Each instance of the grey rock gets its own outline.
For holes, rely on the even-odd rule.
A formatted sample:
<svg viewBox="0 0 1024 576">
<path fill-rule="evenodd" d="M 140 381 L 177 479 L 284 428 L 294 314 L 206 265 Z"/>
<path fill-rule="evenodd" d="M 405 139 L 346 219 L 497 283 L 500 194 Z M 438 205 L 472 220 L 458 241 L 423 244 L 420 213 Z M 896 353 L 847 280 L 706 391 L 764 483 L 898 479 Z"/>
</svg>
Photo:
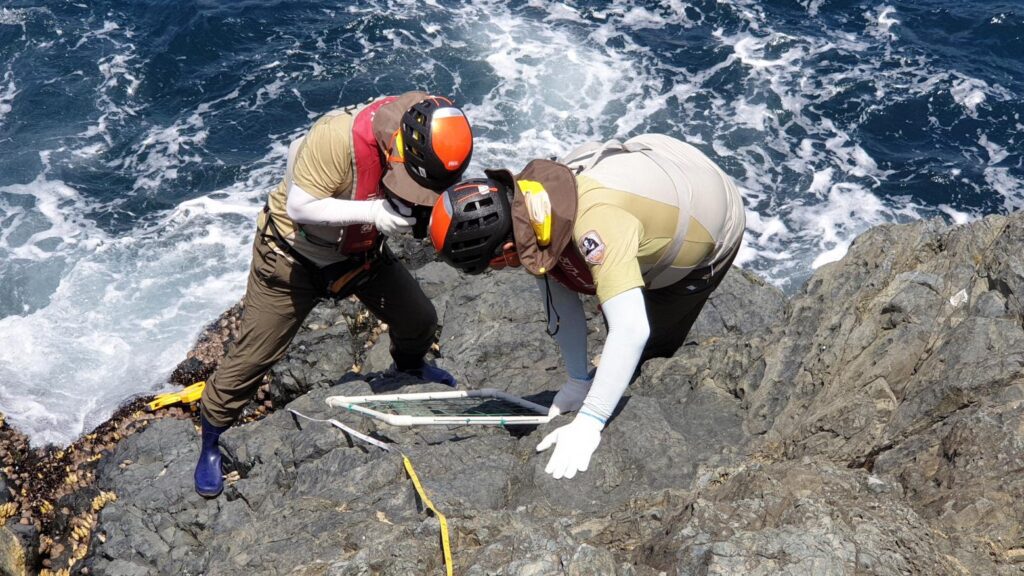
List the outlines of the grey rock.
<svg viewBox="0 0 1024 576">
<path fill-rule="evenodd" d="M 319 384 L 327 384 L 347 373 L 362 355 L 363 334 L 370 328 L 368 315 L 364 312 L 367 321 L 361 322 L 355 319 L 365 310 L 354 298 L 337 301 L 328 299 L 319 303 L 309 315 L 293 341 L 285 357 L 271 369 L 270 399 L 280 406 L 309 391 Z"/>
<path fill-rule="evenodd" d="M 873 494 L 862 480 L 864 472 L 838 468 L 824 461 L 813 460 L 801 462 L 789 461 L 769 465 L 747 464 L 724 474 L 721 480 L 697 492 L 685 508 L 676 508 L 678 514 L 664 522 L 663 529 L 668 536 L 649 551 L 644 562 L 681 574 L 766 574 L 819 575 L 865 573 L 878 574 L 953 574 L 957 562 L 942 555 L 948 551 L 938 533 L 932 531 L 906 503 L 886 494 Z"/>
<path fill-rule="evenodd" d="M 392 366 L 393 361 L 389 351 L 390 345 L 390 337 L 387 333 L 383 333 L 365 355 L 363 372 L 368 373 L 376 372 L 379 373 L 387 371 Z"/>
<path fill-rule="evenodd" d="M 776 325 L 783 320 L 788 308 L 785 296 L 779 289 L 766 283 L 756 275 L 738 268 L 733 268 L 727 275 L 706 304 L 692 330 L 688 340 L 698 342 L 713 337 L 719 337 L 729 334 L 751 335 Z"/>
<path fill-rule="evenodd" d="M 543 472 L 550 454 L 534 451 L 543 436 L 570 420 L 566 416 L 540 427 L 393 427 L 325 406 L 325 396 L 447 389 L 388 371 L 387 332 L 368 345 L 371 329 L 353 300 L 319 306 L 272 377 L 273 399 L 315 418 L 335 418 L 396 447 L 391 453 L 368 446 L 327 424 L 301 421 L 283 409 L 224 434 L 227 467 L 238 475 L 220 498 L 207 501 L 193 494 L 190 475 L 199 449 L 194 425 L 166 419 L 125 440 L 97 467 L 97 483 L 120 497 L 102 510 L 88 563 L 96 574 L 417 574 L 442 572 L 438 520 L 423 510 L 398 453 L 408 455 L 433 503 L 448 516 L 457 574 L 801 574 L 1017 574 L 1024 555 L 1024 477 L 1018 472 L 1024 457 L 1024 312 L 1024 216 L 1014 214 L 956 227 L 933 221 L 877 227 L 859 237 L 843 260 L 820 267 L 791 299 L 749 274 L 734 269 L 711 298 L 686 345 L 673 357 L 646 362 L 608 426 L 588 470 L 571 481 L 555 481 Z M 453 372 L 464 388 L 494 387 L 547 404 L 565 378 L 555 343 L 545 334 L 546 314 L 535 280 L 516 270 L 465 277 L 432 260 L 415 241 L 400 249 L 439 311 L 441 330 L 437 363 Z M 589 301 L 591 356 L 598 355 L 605 327 Z"/>
<path fill-rule="evenodd" d="M 587 576 L 597 574 L 616 574 L 616 564 L 613 554 L 607 550 L 583 543 L 578 547 L 568 564 L 566 572 L 570 576 Z"/>
</svg>

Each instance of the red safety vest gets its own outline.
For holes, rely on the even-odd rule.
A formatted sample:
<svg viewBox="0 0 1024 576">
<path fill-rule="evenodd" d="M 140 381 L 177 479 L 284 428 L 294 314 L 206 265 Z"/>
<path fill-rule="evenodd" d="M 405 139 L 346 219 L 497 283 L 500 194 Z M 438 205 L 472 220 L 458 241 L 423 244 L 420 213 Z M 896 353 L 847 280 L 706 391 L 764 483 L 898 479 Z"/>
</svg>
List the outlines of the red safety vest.
<svg viewBox="0 0 1024 576">
<path fill-rule="evenodd" d="M 577 249 L 575 242 L 570 241 L 559 257 L 557 266 L 548 273 L 551 277 L 564 286 L 574 292 L 592 295 L 596 294 L 596 286 L 589 268 Z"/>
<path fill-rule="evenodd" d="M 379 108 L 398 99 L 392 96 L 375 101 L 356 113 L 352 127 L 352 142 L 355 164 L 355 188 L 352 193 L 352 200 L 371 200 L 385 197 L 380 185 L 384 172 L 383 157 L 373 133 L 373 117 Z M 363 252 L 370 249 L 375 245 L 379 232 L 373 224 L 361 223 L 346 226 L 343 234 L 342 253 L 347 254 Z"/>
</svg>

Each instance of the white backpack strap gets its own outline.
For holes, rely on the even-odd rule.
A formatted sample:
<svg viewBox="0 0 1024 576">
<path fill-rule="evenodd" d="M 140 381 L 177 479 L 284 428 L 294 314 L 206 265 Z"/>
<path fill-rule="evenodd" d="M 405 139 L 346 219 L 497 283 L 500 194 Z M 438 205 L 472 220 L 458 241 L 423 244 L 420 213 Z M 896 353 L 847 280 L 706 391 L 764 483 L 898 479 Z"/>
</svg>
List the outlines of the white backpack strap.
<svg viewBox="0 0 1024 576">
<path fill-rule="evenodd" d="M 324 114 L 327 116 L 336 116 L 345 113 L 351 114 L 353 116 L 357 115 L 359 111 L 368 106 L 378 99 L 374 97 L 370 97 L 366 101 L 359 103 L 346 105 L 332 110 Z"/>
<path fill-rule="evenodd" d="M 645 147 L 642 151 L 648 157 L 666 173 L 675 186 L 678 197 L 678 219 L 674 236 L 670 244 L 653 267 L 643 275 L 645 282 L 649 287 L 657 288 L 662 286 L 656 286 L 658 277 L 671 267 L 680 252 L 688 231 L 691 212 L 688 208 L 690 200 L 689 185 L 685 176 L 676 164 L 649 147 Z"/>
<path fill-rule="evenodd" d="M 286 178 L 290 185 L 293 175 L 294 165 L 298 151 L 308 131 L 290 143 L 286 166 Z M 367 102 L 333 109 L 323 114 L 323 117 L 335 117 L 344 114 L 350 114 L 354 116 L 360 110 L 373 101 L 372 99 Z M 353 148 L 353 163 L 354 161 L 354 145 Z"/>
<path fill-rule="evenodd" d="M 575 149 L 559 162 L 567 166 L 577 174 L 592 168 L 605 158 L 621 153 L 638 152 L 650 149 L 647 145 L 635 142 L 625 143 L 613 139 L 604 143 L 590 142 L 584 144 Z"/>
<path fill-rule="evenodd" d="M 293 181 L 294 173 L 294 168 L 298 151 L 304 141 L 305 135 L 303 135 L 290 143 L 287 158 L 285 176 L 288 186 L 290 186 Z"/>
</svg>

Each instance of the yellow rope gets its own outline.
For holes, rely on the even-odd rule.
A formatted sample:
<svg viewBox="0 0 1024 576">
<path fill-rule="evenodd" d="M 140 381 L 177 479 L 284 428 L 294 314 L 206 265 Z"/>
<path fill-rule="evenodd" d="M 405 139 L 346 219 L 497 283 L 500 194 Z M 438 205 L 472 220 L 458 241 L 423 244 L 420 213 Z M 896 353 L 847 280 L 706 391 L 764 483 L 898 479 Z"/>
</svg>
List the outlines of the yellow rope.
<svg viewBox="0 0 1024 576">
<path fill-rule="evenodd" d="M 453 576 L 452 558 L 451 555 L 448 529 L 446 517 L 435 507 L 426 494 L 414 469 L 411 460 L 403 454 L 403 459 L 405 468 L 410 477 L 421 500 L 428 509 L 438 518 L 441 532 L 442 547 L 446 572 L 447 576 Z"/>
</svg>

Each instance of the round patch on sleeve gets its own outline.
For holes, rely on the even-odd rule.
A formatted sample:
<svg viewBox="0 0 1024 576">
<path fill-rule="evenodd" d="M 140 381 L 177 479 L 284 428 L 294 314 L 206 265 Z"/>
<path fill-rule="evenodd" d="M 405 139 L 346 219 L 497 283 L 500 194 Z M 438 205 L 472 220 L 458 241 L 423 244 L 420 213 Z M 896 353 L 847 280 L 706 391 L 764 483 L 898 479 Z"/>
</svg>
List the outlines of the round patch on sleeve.
<svg viewBox="0 0 1024 576">
<path fill-rule="evenodd" d="M 578 247 L 586 262 L 592 265 L 598 265 L 602 264 L 605 256 L 605 245 L 596 230 L 591 230 L 584 234 L 580 239 L 578 243 Z"/>
</svg>

